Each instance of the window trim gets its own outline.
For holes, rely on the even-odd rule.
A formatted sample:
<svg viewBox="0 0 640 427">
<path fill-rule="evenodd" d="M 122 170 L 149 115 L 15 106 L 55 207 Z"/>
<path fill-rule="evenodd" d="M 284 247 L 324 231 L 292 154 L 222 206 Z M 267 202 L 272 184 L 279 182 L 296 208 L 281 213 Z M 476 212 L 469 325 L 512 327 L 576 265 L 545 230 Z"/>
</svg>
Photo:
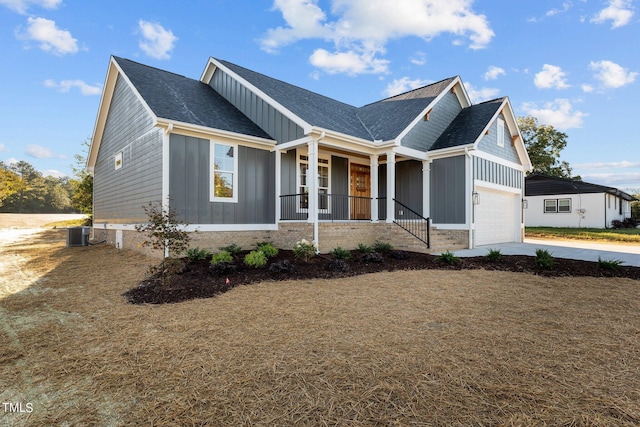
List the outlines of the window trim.
<svg viewBox="0 0 640 427">
<path fill-rule="evenodd" d="M 505 131 L 505 123 L 503 119 L 498 117 L 497 122 L 497 145 L 500 147 L 504 147 L 505 143 L 504 133 Z"/>
<path fill-rule="evenodd" d="M 210 202 L 234 203 L 238 203 L 238 193 L 239 189 L 238 184 L 238 179 L 239 169 L 238 171 L 239 156 L 238 145 L 236 144 L 212 140 L 210 140 L 210 156 L 209 170 L 210 174 L 209 178 L 210 192 Z M 231 147 L 234 151 L 233 163 L 234 171 L 222 170 L 219 171 L 223 173 L 232 173 L 232 189 L 233 193 L 232 197 L 225 197 L 215 196 L 214 174 L 215 170 L 215 149 L 217 145 L 222 146 Z"/>
<path fill-rule="evenodd" d="M 307 171 L 309 171 L 308 151 L 297 150 L 296 157 L 296 186 L 295 188 L 296 194 L 305 194 L 300 192 L 302 186 L 300 168 L 302 163 L 307 164 Z M 331 192 L 331 155 L 322 153 L 318 153 L 318 160 L 325 160 L 328 171 L 327 176 L 327 187 L 322 187 L 318 186 L 318 189 L 322 188 L 326 188 L 328 197 L 330 196 Z M 331 213 L 331 207 L 330 198 L 327 199 L 327 208 L 323 209 L 318 206 L 318 213 L 323 214 L 327 214 Z M 307 213 L 309 209 L 300 207 L 300 203 L 296 203 L 296 213 Z M 303 156 L 308 158 L 305 160 L 300 159 Z M 308 189 L 308 183 L 304 186 Z M 319 162 L 318 164 L 319 168 L 321 165 Z"/>
<path fill-rule="evenodd" d="M 550 213 L 557 213 L 564 214 L 572 212 L 572 198 L 560 198 L 558 199 L 544 199 L 543 206 L 543 213 L 547 214 Z M 568 210 L 560 210 L 560 201 L 564 202 L 568 201 Z M 549 210 L 547 207 L 547 202 L 553 202 L 553 210 Z"/>
</svg>

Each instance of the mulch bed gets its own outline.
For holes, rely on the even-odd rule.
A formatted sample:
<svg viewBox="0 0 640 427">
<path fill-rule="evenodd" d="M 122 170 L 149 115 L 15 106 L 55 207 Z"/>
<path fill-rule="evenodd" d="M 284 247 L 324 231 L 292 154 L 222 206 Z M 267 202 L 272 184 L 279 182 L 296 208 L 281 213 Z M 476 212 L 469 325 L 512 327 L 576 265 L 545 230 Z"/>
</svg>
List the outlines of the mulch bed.
<svg viewBox="0 0 640 427">
<path fill-rule="evenodd" d="M 555 258 L 553 267 L 549 269 L 538 267 L 533 256 L 502 255 L 497 261 L 492 261 L 483 256 L 463 258 L 457 258 L 453 264 L 448 264 L 437 256 L 403 251 L 392 251 L 385 254 L 362 254 L 357 251 L 352 251 L 352 258 L 345 261 L 336 259 L 330 255 L 319 255 L 307 262 L 296 259 L 291 250 L 280 250 L 277 256 L 271 258 L 264 268 L 252 268 L 243 264 L 245 252 L 236 257 L 233 263 L 214 266 L 208 260 L 192 261 L 185 259 L 169 261 L 166 271 L 170 271 L 163 281 L 161 273 L 157 272 L 144 280 L 136 287 L 123 294 L 129 303 L 136 304 L 158 304 L 175 303 L 200 298 L 209 298 L 225 292 L 237 286 L 267 281 L 326 279 L 335 279 L 385 271 L 445 269 L 453 270 L 474 269 L 494 270 L 525 273 L 553 277 L 577 277 L 581 276 L 630 278 L 640 281 L 640 267 L 622 266 L 609 270 L 600 268 L 597 262 Z"/>
</svg>

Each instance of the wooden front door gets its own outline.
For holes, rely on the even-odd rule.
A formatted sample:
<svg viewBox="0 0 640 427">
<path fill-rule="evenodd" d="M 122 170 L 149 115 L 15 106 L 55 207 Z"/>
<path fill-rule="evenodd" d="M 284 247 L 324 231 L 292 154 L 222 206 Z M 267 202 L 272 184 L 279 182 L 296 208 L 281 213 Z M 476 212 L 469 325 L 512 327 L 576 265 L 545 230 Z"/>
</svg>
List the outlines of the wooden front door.
<svg viewBox="0 0 640 427">
<path fill-rule="evenodd" d="M 350 219 L 357 220 L 371 219 L 371 206 L 370 195 L 371 197 L 370 167 L 366 165 L 351 164 L 350 175 Z"/>
</svg>

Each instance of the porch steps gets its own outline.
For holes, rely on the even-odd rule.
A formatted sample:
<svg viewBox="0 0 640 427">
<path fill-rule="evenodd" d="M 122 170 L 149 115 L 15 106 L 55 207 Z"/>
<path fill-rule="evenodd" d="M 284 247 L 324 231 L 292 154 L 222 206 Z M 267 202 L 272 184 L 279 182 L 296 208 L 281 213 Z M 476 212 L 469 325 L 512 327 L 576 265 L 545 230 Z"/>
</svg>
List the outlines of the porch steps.
<svg viewBox="0 0 640 427">
<path fill-rule="evenodd" d="M 417 252 L 437 254 L 448 250 L 453 252 L 454 251 L 468 248 L 468 239 L 466 231 L 439 230 L 432 227 L 430 231 L 430 237 L 431 247 L 428 249 L 426 244 L 399 226 L 393 224 L 387 235 L 385 240 L 389 241 L 395 249 Z"/>
</svg>

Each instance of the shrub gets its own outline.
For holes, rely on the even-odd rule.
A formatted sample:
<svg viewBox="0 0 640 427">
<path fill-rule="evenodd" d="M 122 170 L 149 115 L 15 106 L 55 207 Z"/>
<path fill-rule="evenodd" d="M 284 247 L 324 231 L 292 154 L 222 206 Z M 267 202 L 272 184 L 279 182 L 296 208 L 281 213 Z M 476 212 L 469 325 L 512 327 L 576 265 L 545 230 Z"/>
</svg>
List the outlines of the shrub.
<svg viewBox="0 0 640 427">
<path fill-rule="evenodd" d="M 459 258 L 453 253 L 452 252 L 447 250 L 439 255 L 438 259 L 443 262 L 447 264 L 452 265 L 456 264 L 459 260 Z"/>
<path fill-rule="evenodd" d="M 623 261 L 619 260 L 604 260 L 599 257 L 598 260 L 598 268 L 602 270 L 607 270 L 612 271 L 617 270 L 619 266 L 623 264 Z"/>
<path fill-rule="evenodd" d="M 489 261 L 495 262 L 499 260 L 501 256 L 502 255 L 500 250 L 498 249 L 489 249 L 487 254 L 486 257 Z"/>
<path fill-rule="evenodd" d="M 346 260 L 351 258 L 351 252 L 338 246 L 331 251 L 331 254 L 337 259 Z"/>
<path fill-rule="evenodd" d="M 377 252 L 370 252 L 372 253 L 367 253 L 362 257 L 362 261 L 366 263 L 381 263 L 383 262 L 383 258 L 381 254 Z"/>
<path fill-rule="evenodd" d="M 336 260 L 331 260 L 326 263 L 325 267 L 327 271 L 342 272 L 346 271 L 350 268 L 349 267 L 347 263 L 344 259 L 334 259 Z"/>
<path fill-rule="evenodd" d="M 618 220 L 613 220 L 611 224 L 612 228 L 616 229 L 620 229 L 623 228 L 623 224 L 622 221 Z"/>
<path fill-rule="evenodd" d="M 246 255 L 244 259 L 244 263 L 249 266 L 255 268 L 264 267 L 267 263 L 267 257 L 263 251 L 255 250 L 250 252 Z"/>
<path fill-rule="evenodd" d="M 394 259 L 400 260 L 404 260 L 409 258 L 409 254 L 407 252 L 400 250 L 394 250 L 389 253 L 389 256 Z"/>
<path fill-rule="evenodd" d="M 387 242 L 381 242 L 383 241 L 376 240 L 374 243 L 373 248 L 375 252 L 382 253 L 386 253 L 392 250 L 393 248 L 391 244 Z"/>
<path fill-rule="evenodd" d="M 367 245 L 360 243 L 359 243 L 357 247 L 357 250 L 363 253 L 370 253 L 374 252 L 374 250 L 373 246 Z"/>
<path fill-rule="evenodd" d="M 225 251 L 229 253 L 233 256 L 237 256 L 238 255 L 242 252 L 242 248 L 233 242 L 231 245 L 224 247 L 219 247 L 220 251 Z"/>
<path fill-rule="evenodd" d="M 300 241 L 296 242 L 293 248 L 293 252 L 296 259 L 301 259 L 306 262 L 307 262 L 316 255 L 317 251 L 317 243 L 312 241 L 312 242 L 307 241 L 305 238 Z"/>
<path fill-rule="evenodd" d="M 291 262 L 288 260 L 284 260 L 281 262 L 276 262 L 272 263 L 269 267 L 269 271 L 270 271 L 274 273 L 279 273 L 288 272 L 293 270 L 293 266 Z"/>
<path fill-rule="evenodd" d="M 625 218 L 623 222 L 623 226 L 626 228 L 635 228 L 639 225 L 638 221 L 633 218 Z"/>
<path fill-rule="evenodd" d="M 278 249 L 273 246 L 272 243 L 268 242 L 259 242 L 257 246 L 258 251 L 260 251 L 264 253 L 267 258 L 271 258 L 276 256 L 278 253 Z"/>
<path fill-rule="evenodd" d="M 206 249 L 201 249 L 198 247 L 194 248 L 192 248 L 188 249 L 186 254 L 188 259 L 191 261 L 197 261 L 204 260 L 208 258 L 212 255 L 211 252 Z"/>
<path fill-rule="evenodd" d="M 217 253 L 212 256 L 211 264 L 229 263 L 233 262 L 233 258 L 232 254 L 227 251 L 222 251 L 218 253 Z"/>
<path fill-rule="evenodd" d="M 551 269 L 554 264 L 554 260 L 552 254 L 547 250 L 540 249 L 536 249 L 536 257 L 535 262 L 536 266 L 546 269 Z"/>
</svg>

